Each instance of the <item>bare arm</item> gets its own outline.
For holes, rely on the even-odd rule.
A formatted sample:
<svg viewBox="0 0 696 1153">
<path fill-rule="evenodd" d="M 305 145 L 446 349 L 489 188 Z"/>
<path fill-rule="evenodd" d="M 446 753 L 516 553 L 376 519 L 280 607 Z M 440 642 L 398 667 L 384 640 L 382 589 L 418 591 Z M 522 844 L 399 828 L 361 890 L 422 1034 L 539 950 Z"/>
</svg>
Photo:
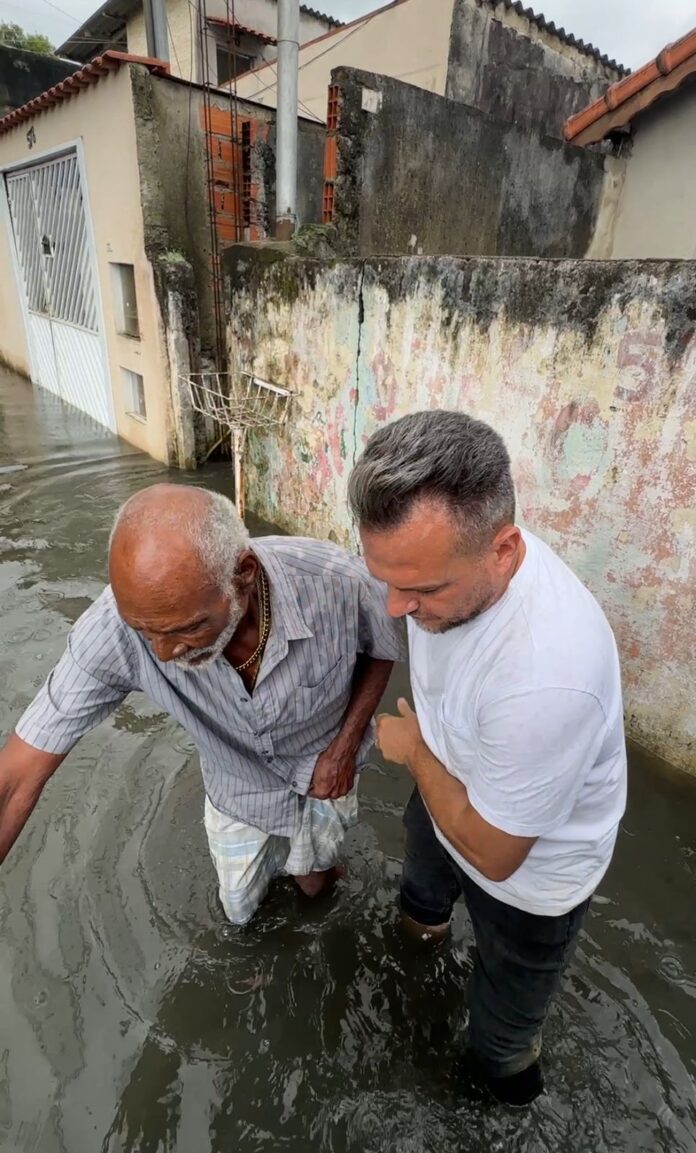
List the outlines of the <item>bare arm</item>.
<svg viewBox="0 0 696 1153">
<path fill-rule="evenodd" d="M 347 794 L 353 786 L 355 770 L 355 760 L 366 731 L 385 691 L 393 666 L 393 661 L 376 659 L 365 654 L 359 654 L 356 663 L 351 697 L 339 731 L 329 747 L 317 762 L 308 795 L 321 799 L 336 799 Z"/>
<path fill-rule="evenodd" d="M 29 745 L 13 733 L 0 751 L 0 864 L 4 860 L 22 830 L 33 810 L 47 781 L 63 761 L 66 754 L 59 755 L 43 752 Z"/>
<path fill-rule="evenodd" d="M 450 774 L 424 742 L 416 715 L 404 700 L 399 700 L 399 717 L 383 715 L 378 720 L 378 745 L 387 759 L 407 766 L 436 825 L 454 848 L 481 873 L 493 882 L 502 882 L 512 875 L 528 856 L 536 838 L 511 835 L 489 823 L 481 816 L 470 802 L 466 786 Z"/>
<path fill-rule="evenodd" d="M 499 882 L 506 880 L 521 866 L 536 839 L 510 835 L 487 822 L 470 803 L 466 786 L 450 774 L 442 764 L 421 740 L 414 748 L 407 762 L 407 766 L 435 823 L 452 846 L 482 874 L 492 881 Z"/>
<path fill-rule="evenodd" d="M 393 668 L 393 661 L 376 659 L 365 654 L 359 654 L 356 661 L 351 698 L 339 732 L 334 743 L 355 758 L 358 752 L 368 726 L 383 696 Z"/>
</svg>

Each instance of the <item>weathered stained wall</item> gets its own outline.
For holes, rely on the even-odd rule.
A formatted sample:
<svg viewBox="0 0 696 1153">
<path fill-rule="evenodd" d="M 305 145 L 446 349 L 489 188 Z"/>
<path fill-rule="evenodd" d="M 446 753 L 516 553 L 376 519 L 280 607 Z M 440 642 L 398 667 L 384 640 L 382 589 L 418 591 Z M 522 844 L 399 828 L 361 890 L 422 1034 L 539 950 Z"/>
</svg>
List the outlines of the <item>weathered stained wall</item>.
<svg viewBox="0 0 696 1153">
<path fill-rule="evenodd" d="M 225 256 L 230 287 L 229 338 L 232 363 L 297 392 L 287 429 L 252 443 L 248 503 L 258 514 L 293 531 L 354 543 L 346 502 L 347 476 L 367 437 L 380 423 L 417 408 L 450 407 L 468 410 L 500 429 L 512 453 L 522 520 L 556 549 L 597 594 L 616 632 L 623 657 L 627 714 L 631 733 L 659 755 L 695 772 L 696 706 L 693 695 L 693 627 L 696 556 L 696 264 L 568 261 L 400 258 L 338 263 L 327 267 L 309 261 L 275 260 L 240 246 Z"/>
<path fill-rule="evenodd" d="M 180 252 L 191 264 L 195 283 L 201 346 L 205 355 L 214 356 L 216 343 L 212 273 L 212 244 L 207 162 L 205 153 L 204 116 L 204 91 L 139 68 L 132 68 L 133 98 L 138 149 L 138 160 L 146 249 L 151 260 L 168 251 Z M 237 101 L 238 121 L 249 117 L 269 129 L 267 142 L 260 140 L 255 147 L 252 178 L 254 196 L 253 215 L 263 235 L 269 235 L 275 215 L 275 112 L 244 101 Z M 320 221 L 323 186 L 323 156 L 325 132 L 322 126 L 301 119 L 298 126 L 298 214 L 300 223 Z M 214 95 L 211 107 L 222 110 L 226 121 L 229 117 L 229 101 L 222 92 Z"/>
<path fill-rule="evenodd" d="M 455 4 L 452 22 L 446 92 L 447 98 L 476 107 L 498 119 L 512 122 L 561 139 L 564 120 L 603 94 L 609 84 L 617 79 L 617 71 L 601 60 L 582 53 L 502 2 L 483 0 L 479 3 L 463 2 Z"/>
<path fill-rule="evenodd" d="M 604 179 L 604 156 L 573 147 L 533 129 L 500 119 L 397 80 L 349 69 L 336 69 L 331 78 L 340 93 L 334 219 L 343 251 L 350 254 L 406 253 L 559 256 L 584 256 L 593 235 Z"/>
<path fill-rule="evenodd" d="M 0 43 L 0 117 L 11 111 L 24 105 L 78 70 L 79 65 L 61 58 L 18 49 Z"/>
<path fill-rule="evenodd" d="M 557 36 L 553 25 L 528 9 L 520 11 L 510 0 L 393 0 L 315 42 L 305 43 L 300 49 L 299 97 L 303 107 L 322 119 L 326 117 L 327 90 L 333 68 L 354 67 L 404 79 L 422 89 L 475 105 L 479 96 L 486 110 L 494 111 L 497 65 L 502 64 L 503 106 L 515 116 L 516 102 L 532 110 L 532 89 L 543 103 L 537 110 L 548 124 L 561 116 L 560 104 L 554 113 L 553 96 L 572 97 L 573 108 L 580 97 L 565 80 L 575 76 L 581 86 L 587 82 L 596 96 L 621 75 L 600 53 L 569 36 Z M 262 66 L 239 79 L 239 95 L 276 107 L 277 79 L 272 66 Z M 542 73 L 542 69 L 559 78 L 553 83 Z"/>
</svg>

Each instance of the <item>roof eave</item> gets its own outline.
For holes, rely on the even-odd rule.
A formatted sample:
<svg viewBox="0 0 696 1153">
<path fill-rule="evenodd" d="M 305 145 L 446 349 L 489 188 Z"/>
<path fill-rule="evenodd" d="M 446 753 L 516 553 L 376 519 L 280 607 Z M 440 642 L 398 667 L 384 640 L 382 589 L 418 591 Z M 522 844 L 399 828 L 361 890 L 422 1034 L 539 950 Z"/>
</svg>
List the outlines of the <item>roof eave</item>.
<svg viewBox="0 0 696 1153">
<path fill-rule="evenodd" d="M 638 113 L 646 110 L 655 100 L 675 90 L 690 76 L 696 73 L 696 28 L 679 40 L 663 49 L 656 58 L 622 80 L 610 86 L 603 96 L 567 120 L 564 126 L 564 135 L 567 142 L 580 146 L 597 143 L 615 130 L 625 127 Z"/>
</svg>

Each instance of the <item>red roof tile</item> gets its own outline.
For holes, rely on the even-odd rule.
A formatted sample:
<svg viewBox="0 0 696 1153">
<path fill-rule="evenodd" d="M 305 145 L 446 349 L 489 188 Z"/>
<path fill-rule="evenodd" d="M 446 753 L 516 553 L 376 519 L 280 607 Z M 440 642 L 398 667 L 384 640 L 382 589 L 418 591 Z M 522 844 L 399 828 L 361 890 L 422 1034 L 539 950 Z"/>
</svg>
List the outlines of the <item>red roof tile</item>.
<svg viewBox="0 0 696 1153">
<path fill-rule="evenodd" d="M 240 34 L 255 37 L 270 45 L 277 45 L 276 38 L 257 30 L 246 26 L 233 19 L 229 20 L 221 17 L 209 16 L 205 18 L 208 24 L 218 27 L 228 28 Z"/>
<path fill-rule="evenodd" d="M 102 56 L 92 61 L 83 68 L 21 107 L 12 111 L 0 120 L 0 136 L 43 111 L 63 102 L 78 94 L 84 88 L 94 85 L 104 76 L 116 71 L 125 63 L 134 63 L 146 66 L 153 72 L 169 73 L 169 66 L 166 62 L 147 57 L 143 57 L 115 51 L 108 51 Z"/>
<path fill-rule="evenodd" d="M 629 124 L 633 117 L 650 106 L 655 100 L 678 87 L 688 76 L 696 73 L 696 27 L 676 42 L 665 47 L 656 58 L 618 82 L 611 85 L 603 96 L 567 120 L 564 127 L 565 140 L 582 145 L 598 142 L 611 132 Z"/>
</svg>

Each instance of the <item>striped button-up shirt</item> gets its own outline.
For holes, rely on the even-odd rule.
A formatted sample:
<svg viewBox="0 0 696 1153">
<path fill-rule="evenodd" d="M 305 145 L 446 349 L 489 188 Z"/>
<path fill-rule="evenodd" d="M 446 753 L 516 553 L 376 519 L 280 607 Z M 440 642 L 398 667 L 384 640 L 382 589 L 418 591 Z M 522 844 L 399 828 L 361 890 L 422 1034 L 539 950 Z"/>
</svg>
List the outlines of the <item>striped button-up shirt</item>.
<svg viewBox="0 0 696 1153">
<path fill-rule="evenodd" d="M 384 660 L 405 659 L 405 635 L 401 624 L 388 618 L 384 588 L 369 576 L 363 561 L 328 543 L 298 538 L 271 537 L 253 540 L 253 549 L 268 575 L 271 598 L 272 626 L 253 696 L 224 656 L 199 671 L 188 671 L 158 660 L 147 641 L 121 619 L 109 586 L 70 631 L 66 652 L 17 726 L 17 734 L 28 744 L 53 754 L 67 753 L 79 739 L 107 717 L 131 691 L 140 690 L 184 727 L 198 747 L 206 793 L 217 809 L 268 832 L 291 837 L 299 823 L 300 798 L 308 791 L 316 761 L 338 732 L 350 698 L 355 664 L 359 652 Z M 356 763 L 364 763 L 372 738 L 368 731 Z"/>
</svg>

